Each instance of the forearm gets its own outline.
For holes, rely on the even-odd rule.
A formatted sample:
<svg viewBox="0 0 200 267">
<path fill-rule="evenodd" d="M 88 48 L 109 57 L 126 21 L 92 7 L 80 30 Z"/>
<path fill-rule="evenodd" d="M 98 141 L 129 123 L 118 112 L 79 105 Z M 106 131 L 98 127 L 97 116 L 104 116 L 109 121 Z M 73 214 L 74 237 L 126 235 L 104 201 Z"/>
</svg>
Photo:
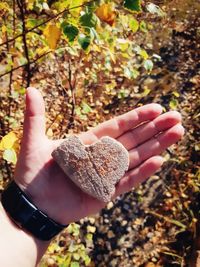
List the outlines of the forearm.
<svg viewBox="0 0 200 267">
<path fill-rule="evenodd" d="M 18 227 L 10 220 L 0 202 L 0 266 L 9 267 L 14 267 L 12 266 L 21 267 L 35 267 L 42 257 L 46 250 L 50 242 L 41 241 L 33 237 Z"/>
</svg>

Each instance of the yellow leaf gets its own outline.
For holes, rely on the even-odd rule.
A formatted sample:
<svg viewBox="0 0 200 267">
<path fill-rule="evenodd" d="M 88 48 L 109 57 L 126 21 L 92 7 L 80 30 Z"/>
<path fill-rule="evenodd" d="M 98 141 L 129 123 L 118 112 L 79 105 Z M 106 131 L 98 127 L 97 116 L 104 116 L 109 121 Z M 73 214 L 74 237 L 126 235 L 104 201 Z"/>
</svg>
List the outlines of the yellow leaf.
<svg viewBox="0 0 200 267">
<path fill-rule="evenodd" d="M 8 4 L 4 2 L 0 2 L 0 14 L 4 14 L 4 13 L 9 11 L 9 9 L 10 9 Z"/>
<path fill-rule="evenodd" d="M 60 38 L 61 32 L 61 30 L 54 24 L 51 23 L 47 25 L 43 32 L 43 33 L 50 48 L 51 49 L 55 50 L 58 42 Z"/>
<path fill-rule="evenodd" d="M 96 227 L 94 226 L 88 225 L 87 228 L 87 232 L 90 233 L 95 233 L 96 229 Z"/>
<path fill-rule="evenodd" d="M 7 32 L 7 27 L 4 25 L 2 25 L 2 32 L 3 34 Z"/>
<path fill-rule="evenodd" d="M 115 23 L 116 15 L 116 11 L 115 13 L 114 8 L 112 4 L 104 4 L 100 6 L 96 9 L 96 14 L 99 18 L 101 20 L 105 22 L 111 26 Z"/>
<path fill-rule="evenodd" d="M 146 51 L 147 50 L 141 49 L 139 53 L 141 57 L 145 60 L 149 58 L 149 56 Z"/>
<path fill-rule="evenodd" d="M 69 6 L 69 10 L 72 15 L 76 17 L 79 16 L 81 9 L 81 5 L 82 5 L 84 1 L 82 0 L 72 0 L 68 1 L 70 2 Z"/>
<path fill-rule="evenodd" d="M 49 49 L 48 47 L 44 47 L 36 49 L 36 54 L 40 56 L 46 53 Z"/>
<path fill-rule="evenodd" d="M 15 143 L 18 139 L 15 133 L 13 132 L 11 132 L 9 133 L 1 139 L 0 146 L 0 150 L 4 150 L 13 148 L 13 147 Z"/>
</svg>

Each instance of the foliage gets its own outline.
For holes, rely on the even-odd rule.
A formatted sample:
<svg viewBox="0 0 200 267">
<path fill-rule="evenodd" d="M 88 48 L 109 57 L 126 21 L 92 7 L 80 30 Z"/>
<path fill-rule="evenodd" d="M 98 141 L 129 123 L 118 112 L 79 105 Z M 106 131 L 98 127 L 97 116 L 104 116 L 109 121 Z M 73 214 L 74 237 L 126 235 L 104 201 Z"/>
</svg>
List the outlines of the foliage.
<svg viewBox="0 0 200 267">
<path fill-rule="evenodd" d="M 88 233 L 84 236 L 82 242 L 80 240 L 81 233 L 80 232 L 80 225 L 75 223 L 73 223 L 68 226 L 66 233 L 68 236 L 67 241 L 68 239 L 68 247 L 62 250 L 59 245 L 59 241 L 55 241 L 49 246 L 48 251 L 49 256 L 47 262 L 52 262 L 52 264 L 57 264 L 58 266 L 69 267 L 89 266 L 91 262 L 91 260 L 89 256 L 88 257 L 88 252 L 91 248 L 90 249 L 92 242 L 93 234 L 91 233 L 91 229 L 88 229 Z M 40 266 L 45 266 L 45 257 L 43 261 Z M 66 237 L 61 240 L 61 242 L 66 242 Z M 84 242 L 85 244 L 82 243 Z M 62 251 L 62 256 L 61 254 Z"/>
<path fill-rule="evenodd" d="M 5 0 L 0 2 L 0 14 L 2 19 L 0 23 L 0 77 L 2 82 L 0 87 L 1 107 L 1 129 L 0 154 L 3 159 L 3 167 L 0 176 L 1 181 L 6 182 L 16 161 L 21 136 L 23 115 L 25 87 L 31 85 L 40 87 L 45 95 L 48 108 L 47 117 L 47 134 L 50 138 L 55 137 L 64 137 L 66 132 L 87 130 L 87 127 L 94 126 L 106 117 L 129 110 L 134 106 L 151 101 L 161 102 L 165 108 L 177 109 L 182 107 L 182 92 L 177 84 L 170 83 L 172 74 L 178 82 L 176 71 L 168 69 L 168 65 L 172 68 L 178 53 L 170 54 L 174 50 L 178 48 L 180 35 L 188 36 L 181 16 L 180 23 L 173 19 L 178 17 L 181 10 L 174 12 L 170 4 L 168 8 L 174 14 L 171 18 L 166 14 L 167 2 L 161 7 L 157 0 L 153 2 L 136 0 L 115 1 L 61 0 L 19 0 L 15 1 Z M 176 231 L 184 232 L 186 228 L 195 233 L 195 224 L 196 216 L 191 207 L 193 200 L 192 195 L 199 193 L 199 173 L 187 159 L 180 159 L 180 163 L 174 154 L 172 159 L 180 165 L 180 172 L 175 168 L 171 176 L 178 182 L 170 184 L 173 189 L 164 200 L 164 216 L 159 206 L 157 212 L 150 214 L 160 219 L 156 225 L 156 235 L 151 239 L 156 248 L 156 242 L 161 242 L 160 233 L 164 232 L 162 221 L 166 222 L 166 232 L 172 232 L 171 226 L 177 227 Z M 93 266 L 90 257 L 93 240 L 96 230 L 94 223 L 87 226 L 83 234 L 79 224 L 71 224 L 68 229 L 51 244 L 42 266 Z M 172 45 L 172 51 L 167 43 L 166 53 L 162 53 L 161 58 L 153 48 L 159 46 L 160 39 L 168 36 L 169 32 L 173 34 L 173 38 L 177 38 Z M 194 159 L 199 146 L 197 141 L 191 138 L 189 142 L 195 145 L 188 146 Z M 183 257 L 167 250 L 163 253 L 171 256 L 172 260 L 167 266 L 173 262 L 181 261 Z M 188 76 L 187 87 L 194 83 L 198 83 L 198 79 L 190 76 L 193 71 L 189 71 Z M 129 226 L 138 229 L 142 224 L 140 218 L 138 223 L 128 222 Z M 148 225 L 146 229 L 140 228 L 139 235 L 147 237 Z M 166 35 L 159 36 L 162 26 Z M 197 123 L 198 115 L 194 114 L 193 119 Z M 112 231 L 107 231 L 108 236 L 113 237 Z M 100 244 L 109 242 L 100 238 Z M 119 241 L 127 245 L 122 236 Z M 181 65 L 185 65 L 190 60 L 184 60 Z M 186 69 L 180 69 L 181 77 Z M 153 34 L 157 37 L 152 45 Z M 144 203 L 141 195 L 138 202 Z M 195 30 L 190 39 L 194 40 Z M 145 249 L 140 252 L 148 255 Z M 194 1 L 189 6 L 196 5 Z M 166 77 L 160 81 L 159 77 Z M 24 3 L 23 8 L 19 3 Z M 196 69 L 190 66 L 190 70 Z M 152 258 L 158 257 L 153 254 Z M 152 248 L 146 250 L 152 251 Z"/>
<path fill-rule="evenodd" d="M 19 141 L 16 134 L 14 132 L 10 132 L 1 139 L 0 146 L 0 151 L 3 151 L 3 159 L 10 163 L 16 164 L 17 158 L 16 152 L 18 149 L 19 145 L 18 143 Z"/>
<path fill-rule="evenodd" d="M 86 87 L 97 82 L 97 74 L 103 71 L 108 78 L 113 69 L 117 76 L 123 76 L 131 80 L 135 80 L 139 75 L 142 66 L 149 74 L 153 67 L 153 59 L 145 49 L 135 42 L 132 36 L 137 33 L 148 33 L 148 24 L 142 19 L 136 16 L 142 12 L 141 0 L 126 0 L 123 2 L 112 1 L 64 0 L 55 1 L 39 0 L 31 0 L 24 2 L 21 0 L 15 2 L 9 1 L 3 1 L 0 5 L 0 11 L 3 19 L 0 23 L 0 46 L 5 56 L 3 69 L 0 70 L 0 78 L 9 75 L 9 89 L 8 96 L 16 100 L 22 96 L 25 92 L 25 88 L 31 84 L 33 71 L 36 66 L 42 64 L 45 57 L 54 55 L 57 59 L 67 55 L 68 73 L 68 78 L 63 78 L 61 81 L 62 86 L 68 86 L 67 94 L 72 107 L 72 111 L 68 126 L 70 128 L 76 114 L 81 120 L 87 120 L 87 116 L 93 112 L 93 108 L 83 99 L 79 105 L 75 105 L 74 94 L 75 85 L 72 80 L 84 82 L 80 87 L 85 86 Z M 71 236 L 71 240 L 68 248 L 63 257 L 55 256 L 58 246 L 54 242 L 49 249 L 49 253 L 54 255 L 52 258 L 56 261 L 59 266 L 78 266 L 83 263 L 86 267 L 90 262 L 85 245 L 74 240 L 80 236 L 78 224 L 71 224 L 68 228 L 68 232 Z M 19 138 L 13 130 L 9 120 L 7 124 L 9 133 L 1 138 L 0 149 L 3 154 L 3 159 L 10 163 L 15 164 L 17 159 L 17 152 L 19 148 Z M 82 73 L 75 73 L 76 61 L 80 65 L 80 60 L 88 66 Z M 92 242 L 92 236 L 95 230 L 91 225 L 85 237 L 85 243 Z M 115 88 L 115 83 L 106 86 L 107 93 Z M 14 78 L 15 72 L 21 73 L 21 78 L 16 80 Z M 124 88 L 117 94 L 119 98 L 124 97 Z M 11 120 L 12 118 L 10 109 L 7 115 Z M 76 98 L 80 92 L 76 87 Z M 50 129 L 46 132 L 50 135 Z M 131 38 L 125 36 L 130 34 Z M 92 58 L 96 58 L 95 62 Z"/>
<path fill-rule="evenodd" d="M 80 59 L 83 62 L 89 62 L 90 72 L 87 68 L 84 70 L 85 82 L 89 85 L 96 83 L 97 73 L 104 71 L 107 78 L 113 70 L 119 76 L 123 76 L 131 80 L 136 79 L 139 75 L 142 66 L 149 73 L 152 71 L 154 58 L 148 54 L 144 47 L 140 47 L 131 36 L 138 32 L 148 33 L 148 24 L 140 17 L 136 16 L 143 11 L 142 7 L 141 0 L 130 0 L 122 2 L 106 1 L 98 1 L 78 0 L 74 1 L 68 0 L 51 1 L 43 0 L 35 0 L 27 1 L 22 7 L 21 0 L 16 1 L 18 2 L 3 1 L 0 6 L 0 10 L 3 19 L 0 24 L 1 29 L 0 36 L 2 52 L 6 53 L 4 66 L 0 71 L 0 77 L 4 77 L 6 73 L 10 75 L 10 94 L 17 99 L 22 94 L 24 94 L 24 88 L 30 85 L 35 64 L 41 64 L 42 60 L 48 55 L 53 54 L 57 57 L 61 57 L 67 54 L 68 61 Z M 75 107 L 72 113 L 86 119 L 87 113 L 91 111 L 88 103 L 84 102 Z M 12 147 L 11 150 L 4 150 L 4 159 L 10 162 L 16 163 L 16 156 L 15 151 Z M 146 11 L 160 16 L 163 11 L 152 3 L 146 3 Z M 13 72 L 22 69 L 22 75 L 21 80 L 13 80 Z M 68 80 L 69 86 L 69 90 L 67 93 L 70 99 L 73 94 L 73 85 Z M 83 73 L 78 73 L 74 79 L 78 80 L 82 80 Z M 65 79 L 60 82 L 65 85 Z M 131 38 L 124 36 L 128 33 Z M 96 62 L 91 61 L 95 56 Z M 75 105 L 71 98 L 72 107 Z"/>
</svg>

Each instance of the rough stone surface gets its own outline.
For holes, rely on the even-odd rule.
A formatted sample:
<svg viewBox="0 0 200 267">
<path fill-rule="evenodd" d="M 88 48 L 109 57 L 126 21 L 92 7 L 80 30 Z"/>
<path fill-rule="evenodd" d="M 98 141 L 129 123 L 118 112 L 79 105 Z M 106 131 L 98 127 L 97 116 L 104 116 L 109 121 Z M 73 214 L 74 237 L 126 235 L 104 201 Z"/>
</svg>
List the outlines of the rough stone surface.
<svg viewBox="0 0 200 267">
<path fill-rule="evenodd" d="M 111 198 L 115 191 L 115 186 L 118 181 L 123 177 L 125 173 L 128 169 L 129 161 L 129 157 L 128 152 L 121 143 L 112 138 L 108 137 L 103 137 L 98 141 L 91 145 L 84 145 L 78 137 L 72 135 L 65 139 L 65 141 L 57 148 L 53 151 L 52 155 L 54 159 L 70 179 L 79 187 L 85 192 L 94 197 L 104 202 L 107 202 L 111 200 Z"/>
</svg>

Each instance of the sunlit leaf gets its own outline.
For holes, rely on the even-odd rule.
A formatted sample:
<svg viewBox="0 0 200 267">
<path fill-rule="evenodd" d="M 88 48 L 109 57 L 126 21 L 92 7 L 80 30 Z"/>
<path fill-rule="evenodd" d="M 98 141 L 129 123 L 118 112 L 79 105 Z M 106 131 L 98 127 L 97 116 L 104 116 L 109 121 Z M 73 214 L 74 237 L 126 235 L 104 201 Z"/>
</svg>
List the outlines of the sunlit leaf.
<svg viewBox="0 0 200 267">
<path fill-rule="evenodd" d="M 90 264 L 91 260 L 89 256 L 87 254 L 84 259 L 85 265 L 88 266 Z"/>
<path fill-rule="evenodd" d="M 58 28 L 56 24 L 53 24 L 49 23 L 44 30 L 43 33 L 50 48 L 51 49 L 55 49 L 60 38 L 61 33 L 60 28 Z"/>
<path fill-rule="evenodd" d="M 80 267 L 79 262 L 71 262 L 70 267 L 79 267 L 79 265 Z"/>
<path fill-rule="evenodd" d="M 177 91 L 173 91 L 172 93 L 175 97 L 179 98 L 177 97 L 180 97 L 180 95 Z"/>
<path fill-rule="evenodd" d="M 28 28 L 32 28 L 42 23 L 44 20 L 39 18 L 35 19 L 36 18 L 29 18 L 28 20 L 27 18 L 26 27 Z"/>
<path fill-rule="evenodd" d="M 172 99 L 169 104 L 170 108 L 174 110 L 177 109 L 178 104 L 178 100 L 176 99 Z"/>
<path fill-rule="evenodd" d="M 72 15 L 76 17 L 79 16 L 81 9 L 81 5 L 83 4 L 84 0 L 68 0 L 69 3 L 70 1 L 69 6 L 69 10 Z"/>
<path fill-rule="evenodd" d="M 144 90 L 142 94 L 142 96 L 146 96 L 152 91 L 147 87 L 145 85 Z"/>
<path fill-rule="evenodd" d="M 79 225 L 75 223 L 71 223 L 67 228 L 68 233 L 75 235 L 73 236 L 78 236 L 80 231 L 80 225 Z"/>
<path fill-rule="evenodd" d="M 122 52 L 126 51 L 129 47 L 130 43 L 127 39 L 119 38 L 118 37 L 117 42 L 119 45 L 119 47 Z"/>
<path fill-rule="evenodd" d="M 165 14 L 161 8 L 153 3 L 148 3 L 150 4 L 147 4 L 146 8 L 150 13 L 155 14 L 159 16 L 163 17 Z"/>
<path fill-rule="evenodd" d="M 15 143 L 18 139 L 15 133 L 13 132 L 11 132 L 9 133 L 2 138 L 0 144 L 0 150 L 10 149 L 13 148 L 13 147 Z"/>
<path fill-rule="evenodd" d="M 76 253 L 73 253 L 73 256 L 74 260 L 79 261 L 80 257 L 80 254 Z"/>
<path fill-rule="evenodd" d="M 153 64 L 152 60 L 146 59 L 148 60 L 145 60 L 143 64 L 144 64 L 144 68 L 149 72 L 151 72 L 153 68 Z"/>
<path fill-rule="evenodd" d="M 136 79 L 139 75 L 140 74 L 138 70 L 134 69 L 132 69 L 132 78 Z"/>
<path fill-rule="evenodd" d="M 94 226 L 88 225 L 87 228 L 87 232 L 91 233 L 95 233 L 96 229 L 96 227 Z"/>
<path fill-rule="evenodd" d="M 87 233 L 85 238 L 86 238 L 87 241 L 92 241 L 93 239 L 93 234 L 91 233 Z"/>
<path fill-rule="evenodd" d="M 102 21 L 110 25 L 111 26 L 113 26 L 115 22 L 116 16 L 116 14 L 113 6 L 110 2 L 109 4 L 103 4 L 96 9 L 96 14 L 99 18 Z"/>
<path fill-rule="evenodd" d="M 124 7 L 132 11 L 139 12 L 142 10 L 141 7 L 141 0 L 125 0 L 124 3 Z"/>
<path fill-rule="evenodd" d="M 148 33 L 148 30 L 146 22 L 142 20 L 140 23 L 139 27 L 141 31 L 146 33 L 147 31 Z"/>
<path fill-rule="evenodd" d="M 132 31 L 134 33 L 138 31 L 139 27 L 139 23 L 135 18 L 131 18 L 129 21 L 129 27 Z"/>
<path fill-rule="evenodd" d="M 3 159 L 10 163 L 16 164 L 17 160 L 17 158 L 15 150 L 11 148 L 12 149 L 6 149 L 3 154 Z"/>
<path fill-rule="evenodd" d="M 136 51 L 138 55 L 139 55 L 145 60 L 149 58 L 149 56 L 145 49 L 141 48 L 140 46 L 136 46 L 134 49 L 135 53 Z"/>
<path fill-rule="evenodd" d="M 82 105 L 82 109 L 83 113 L 85 113 L 86 114 L 91 112 L 93 110 L 91 108 L 87 103 L 83 102 Z"/>
<path fill-rule="evenodd" d="M 139 55 L 145 60 L 149 58 L 149 56 L 146 51 L 147 50 L 141 49 L 140 50 Z"/>
<path fill-rule="evenodd" d="M 9 4 L 1 1 L 0 4 L 0 14 L 2 17 L 5 13 L 9 12 L 10 9 Z"/>
</svg>

